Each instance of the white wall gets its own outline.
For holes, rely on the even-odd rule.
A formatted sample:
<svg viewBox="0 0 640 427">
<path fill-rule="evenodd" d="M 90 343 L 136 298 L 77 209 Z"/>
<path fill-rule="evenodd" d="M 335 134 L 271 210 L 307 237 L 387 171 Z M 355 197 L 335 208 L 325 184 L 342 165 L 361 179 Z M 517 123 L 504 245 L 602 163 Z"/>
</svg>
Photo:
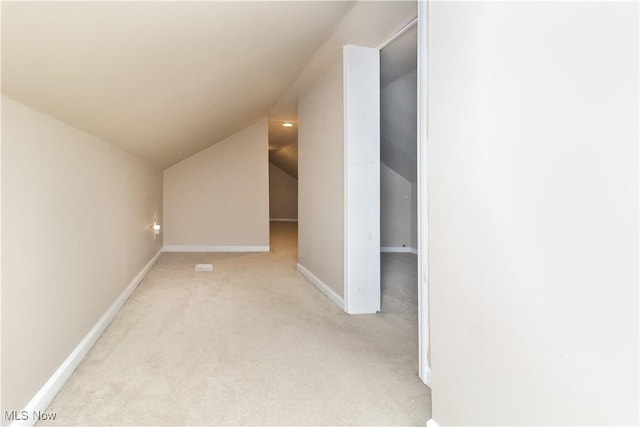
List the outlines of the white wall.
<svg viewBox="0 0 640 427">
<path fill-rule="evenodd" d="M 298 179 L 299 195 L 298 254 L 299 264 L 311 272 L 339 296 L 343 298 L 344 288 L 344 153 L 343 78 L 342 56 L 336 58 L 333 67 L 300 98 L 298 115 L 299 173 Z"/>
<path fill-rule="evenodd" d="M 155 218 L 162 222 L 162 171 L 149 163 L 124 152 L 114 146 L 33 110 L 6 97 L 2 97 L 2 381 L 2 410 L 22 410 L 122 292 L 162 246 L 162 235 L 155 242 L 149 227 Z"/>
<path fill-rule="evenodd" d="M 225 250 L 268 250 L 269 242 L 269 179 L 268 156 L 268 131 L 267 120 L 263 120 L 164 170 L 164 188 L 165 246 L 171 250 L 214 250 L 218 247 Z"/>
<path fill-rule="evenodd" d="M 381 88 L 381 158 L 383 169 L 381 173 L 381 242 L 381 247 L 405 247 L 417 250 L 417 83 L 417 71 L 413 63 L 413 68 Z M 399 49 L 403 46 L 395 46 L 396 41 L 382 51 L 381 60 L 388 68 L 407 66 L 403 61 L 408 62 L 409 58 L 400 56 L 389 49 Z M 416 28 L 402 36 L 416 38 Z M 415 62 L 415 51 L 411 59 Z"/>
<path fill-rule="evenodd" d="M 269 162 L 269 210 L 271 219 L 298 219 L 298 181 L 293 177 L 282 170 L 273 164 Z"/>
<path fill-rule="evenodd" d="M 638 3 L 431 2 L 429 10 L 429 262 L 433 419 L 440 425 L 638 425 L 638 71 Z"/>
<path fill-rule="evenodd" d="M 381 247 L 393 247 L 398 248 L 403 246 L 407 248 L 411 247 L 412 239 L 412 231 L 411 222 L 412 214 L 411 210 L 412 206 L 412 184 L 386 165 L 382 164 L 380 173 L 381 181 L 380 193 L 381 201 L 380 215 L 381 243 Z"/>
<path fill-rule="evenodd" d="M 383 88 L 381 92 L 381 161 L 412 183 L 417 181 L 417 72 L 415 69 Z"/>
</svg>

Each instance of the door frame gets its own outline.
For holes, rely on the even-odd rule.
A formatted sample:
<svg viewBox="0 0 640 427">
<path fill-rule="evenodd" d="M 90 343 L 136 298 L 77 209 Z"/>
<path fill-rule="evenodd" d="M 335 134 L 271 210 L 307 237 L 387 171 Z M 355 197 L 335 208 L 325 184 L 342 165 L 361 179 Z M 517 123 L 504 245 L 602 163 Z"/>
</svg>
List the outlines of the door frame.
<svg viewBox="0 0 640 427">
<path fill-rule="evenodd" d="M 417 171 L 418 181 L 417 185 L 418 251 L 418 293 L 419 303 L 418 307 L 419 329 L 419 375 L 422 381 L 431 388 L 430 338 L 429 329 L 429 295 L 428 242 L 428 117 L 428 29 L 427 25 L 428 7 L 428 0 L 418 0 L 417 45 L 417 86 L 418 90 L 417 99 L 417 117 L 418 135 L 417 148 L 418 158 Z"/>
<path fill-rule="evenodd" d="M 428 167 L 427 122 L 428 69 L 427 40 L 427 10 L 428 0 L 418 0 L 418 16 L 406 24 L 387 39 L 378 47 L 381 50 L 403 34 L 415 26 L 417 27 L 417 139 L 417 189 L 418 263 L 418 332 L 419 354 L 419 377 L 427 386 L 431 387 L 430 345 L 429 326 L 428 248 Z"/>
</svg>

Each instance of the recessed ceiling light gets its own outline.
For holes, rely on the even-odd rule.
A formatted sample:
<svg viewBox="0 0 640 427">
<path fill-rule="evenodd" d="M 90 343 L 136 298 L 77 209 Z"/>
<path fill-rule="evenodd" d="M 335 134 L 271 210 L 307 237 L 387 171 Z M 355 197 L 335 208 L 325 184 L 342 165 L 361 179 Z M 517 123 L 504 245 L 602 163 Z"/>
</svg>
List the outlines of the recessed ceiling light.
<svg viewBox="0 0 640 427">
<path fill-rule="evenodd" d="M 293 127 L 293 124 L 288 122 L 286 122 L 281 126 L 286 127 Z"/>
</svg>

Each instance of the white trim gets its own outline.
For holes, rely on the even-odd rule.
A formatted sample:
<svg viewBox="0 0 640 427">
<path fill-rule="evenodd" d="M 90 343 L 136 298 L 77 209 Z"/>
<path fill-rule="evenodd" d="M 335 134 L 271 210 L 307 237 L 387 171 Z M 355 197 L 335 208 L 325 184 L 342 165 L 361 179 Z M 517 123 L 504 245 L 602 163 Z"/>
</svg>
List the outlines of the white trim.
<svg viewBox="0 0 640 427">
<path fill-rule="evenodd" d="M 378 48 L 380 51 L 386 47 L 406 32 L 412 28 L 417 25 L 418 20 L 417 16 L 385 40 Z"/>
<path fill-rule="evenodd" d="M 431 370 L 429 366 L 428 365 L 425 369 L 424 376 L 425 377 L 423 381 L 430 389 L 431 387 Z"/>
<path fill-rule="evenodd" d="M 417 149 L 418 159 L 417 191 L 418 227 L 418 306 L 419 376 L 424 383 L 430 386 L 429 348 L 430 344 L 429 327 L 429 288 L 428 259 L 428 137 L 427 127 L 428 89 L 428 0 L 418 0 L 417 66 L 418 92 L 417 104 L 418 145 Z"/>
<path fill-rule="evenodd" d="M 380 248 L 380 252 L 385 253 L 411 253 L 417 255 L 419 251 L 415 248 L 407 247 L 384 247 L 384 246 Z"/>
<path fill-rule="evenodd" d="M 103 333 L 124 304 L 144 278 L 148 272 L 157 260 L 162 251 L 158 251 L 139 273 L 135 277 L 124 291 L 117 298 L 72 352 L 30 401 L 23 410 L 29 414 L 29 419 L 25 420 L 16 420 L 10 424 L 11 427 L 22 426 L 33 426 L 38 420 L 32 418 L 34 411 L 39 411 L 44 412 L 81 362 L 86 355 Z"/>
<path fill-rule="evenodd" d="M 348 134 L 348 129 L 349 123 L 346 116 L 346 112 L 348 107 L 348 99 L 346 95 L 346 66 L 344 58 L 344 46 L 343 48 L 342 59 L 343 75 L 342 73 L 343 115 L 343 121 L 344 125 L 343 134 L 343 175 L 344 179 L 343 188 L 343 274 L 343 310 L 347 312 L 350 302 L 348 288 L 349 266 L 349 252 L 348 248 L 349 240 L 349 230 L 350 224 L 348 220 L 349 188 L 349 174 L 348 172 L 349 166 L 348 162 L 349 158 L 349 152 L 347 148 Z"/>
<path fill-rule="evenodd" d="M 270 248 L 269 246 L 216 246 L 194 245 L 165 245 L 162 250 L 164 252 L 269 252 Z"/>
<path fill-rule="evenodd" d="M 426 427 L 439 427 L 438 423 L 434 420 L 432 418 L 428 420 L 426 424 Z"/>
<path fill-rule="evenodd" d="M 323 282 L 316 276 L 303 266 L 297 262 L 297 270 L 321 292 L 329 298 L 333 302 L 342 309 L 344 310 L 344 302 L 343 298 L 339 296 L 336 292 Z"/>
<path fill-rule="evenodd" d="M 275 222 L 298 222 L 298 219 L 296 218 L 271 218 L 270 221 Z"/>
</svg>

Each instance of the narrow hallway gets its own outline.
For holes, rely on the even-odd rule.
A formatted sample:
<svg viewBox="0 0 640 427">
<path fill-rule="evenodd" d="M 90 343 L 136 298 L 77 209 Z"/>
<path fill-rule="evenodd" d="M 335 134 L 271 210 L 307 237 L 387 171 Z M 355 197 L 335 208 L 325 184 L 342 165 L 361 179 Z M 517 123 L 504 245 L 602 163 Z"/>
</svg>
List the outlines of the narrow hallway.
<svg viewBox="0 0 640 427">
<path fill-rule="evenodd" d="M 297 250 L 297 223 L 272 223 L 271 253 L 164 253 L 47 410 L 57 412 L 57 419 L 49 425 L 170 425 L 423 425 L 430 417 L 430 391 L 417 377 L 417 309 L 407 312 L 405 303 L 397 300 L 412 292 L 397 292 L 382 315 L 348 316 L 305 280 L 295 269 Z M 195 263 L 213 263 L 213 272 L 194 272 Z"/>
</svg>

